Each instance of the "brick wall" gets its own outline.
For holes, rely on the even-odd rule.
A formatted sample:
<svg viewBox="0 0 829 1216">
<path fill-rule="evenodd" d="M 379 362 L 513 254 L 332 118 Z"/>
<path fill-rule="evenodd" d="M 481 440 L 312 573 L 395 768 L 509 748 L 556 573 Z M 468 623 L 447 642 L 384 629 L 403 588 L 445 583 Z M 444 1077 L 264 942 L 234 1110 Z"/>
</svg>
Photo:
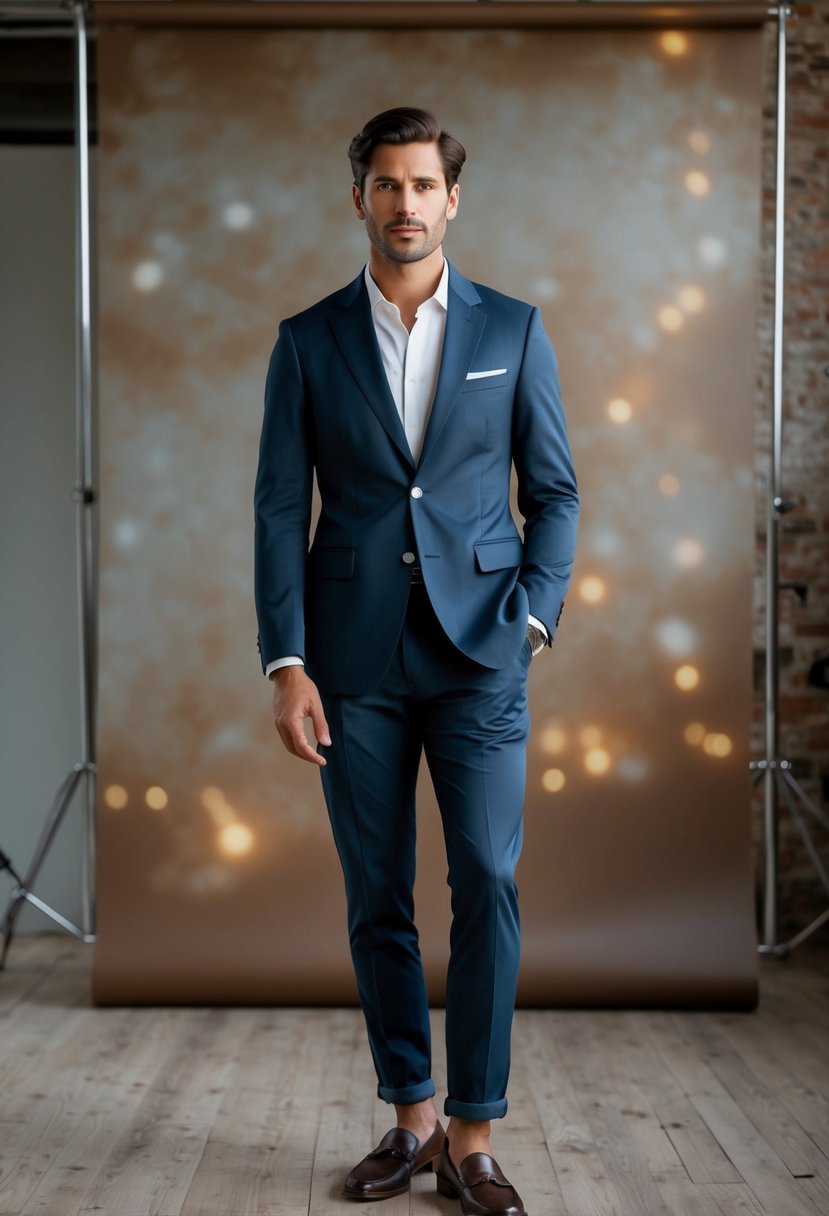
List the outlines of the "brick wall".
<svg viewBox="0 0 829 1216">
<path fill-rule="evenodd" d="M 805 603 L 789 589 L 780 592 L 780 755 L 792 762 L 797 780 L 825 814 L 829 814 L 829 693 L 807 683 L 812 661 L 829 651 L 829 307 L 829 0 L 798 6 L 788 21 L 785 292 L 783 381 L 784 395 L 783 495 L 803 500 L 780 524 L 780 579 L 804 585 Z M 772 377 L 777 21 L 766 26 L 763 174 L 763 250 L 758 308 L 760 355 L 756 433 L 757 537 L 754 630 L 755 666 L 754 757 L 764 756 L 765 590 L 765 547 L 769 486 Z M 783 935 L 815 918 L 829 903 L 789 814 L 780 799 L 780 918 Z M 762 872 L 762 794 L 758 789 L 753 798 L 753 822 L 759 895 Z M 826 865 L 829 870 L 829 835 L 805 812 Z"/>
</svg>

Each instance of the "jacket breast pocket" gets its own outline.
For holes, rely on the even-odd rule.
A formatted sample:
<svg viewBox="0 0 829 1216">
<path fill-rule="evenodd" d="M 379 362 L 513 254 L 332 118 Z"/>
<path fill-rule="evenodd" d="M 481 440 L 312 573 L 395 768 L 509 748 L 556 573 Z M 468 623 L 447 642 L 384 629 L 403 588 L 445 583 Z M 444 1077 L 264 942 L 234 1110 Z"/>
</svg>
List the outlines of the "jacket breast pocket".
<svg viewBox="0 0 829 1216">
<path fill-rule="evenodd" d="M 519 537 L 513 537 L 479 542 L 474 545 L 475 556 L 477 565 L 480 571 L 487 572 L 502 569 L 520 567 L 523 561 L 523 543 Z"/>
<path fill-rule="evenodd" d="M 355 547 L 319 547 L 311 550 L 309 557 L 309 572 L 311 577 L 323 579 L 339 579 L 344 580 L 352 578 L 354 572 L 355 556 Z"/>
</svg>

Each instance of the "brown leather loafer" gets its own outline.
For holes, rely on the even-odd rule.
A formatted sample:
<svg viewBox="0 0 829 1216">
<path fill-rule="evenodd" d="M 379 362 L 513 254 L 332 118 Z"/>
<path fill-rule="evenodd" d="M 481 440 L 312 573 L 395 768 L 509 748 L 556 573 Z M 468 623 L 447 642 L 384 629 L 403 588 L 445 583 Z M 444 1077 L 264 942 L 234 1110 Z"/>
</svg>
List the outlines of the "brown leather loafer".
<svg viewBox="0 0 829 1216">
<path fill-rule="evenodd" d="M 439 1158 L 446 1138 L 444 1130 L 438 1120 L 434 1131 L 426 1141 L 418 1141 L 412 1132 L 396 1126 L 386 1134 L 376 1149 L 367 1155 L 350 1173 L 345 1184 L 344 1193 L 351 1198 L 361 1200 L 379 1200 L 395 1196 L 410 1190 L 411 1176 L 422 1170 L 431 1170 L 435 1161 Z"/>
<path fill-rule="evenodd" d="M 510 1184 L 493 1158 L 486 1153 L 474 1153 L 467 1156 L 456 1170 L 450 1159 L 447 1139 L 436 1174 L 437 1189 L 443 1196 L 460 1199 L 462 1216 L 527 1216 L 523 1203 L 515 1188 Z"/>
</svg>

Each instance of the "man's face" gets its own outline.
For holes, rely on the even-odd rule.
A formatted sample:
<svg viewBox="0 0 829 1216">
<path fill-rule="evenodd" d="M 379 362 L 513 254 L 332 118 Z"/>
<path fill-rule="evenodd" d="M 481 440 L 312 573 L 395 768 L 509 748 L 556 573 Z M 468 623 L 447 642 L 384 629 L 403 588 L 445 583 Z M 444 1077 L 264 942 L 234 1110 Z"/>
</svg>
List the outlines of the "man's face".
<svg viewBox="0 0 829 1216">
<path fill-rule="evenodd" d="M 426 258 L 442 244 L 448 220 L 457 213 L 459 187 L 457 183 L 448 192 L 437 142 L 416 142 L 402 145 L 381 144 L 375 148 L 361 196 L 356 186 L 353 187 L 353 201 L 358 216 L 365 221 L 369 241 L 382 255 L 395 262 L 414 262 Z"/>
</svg>

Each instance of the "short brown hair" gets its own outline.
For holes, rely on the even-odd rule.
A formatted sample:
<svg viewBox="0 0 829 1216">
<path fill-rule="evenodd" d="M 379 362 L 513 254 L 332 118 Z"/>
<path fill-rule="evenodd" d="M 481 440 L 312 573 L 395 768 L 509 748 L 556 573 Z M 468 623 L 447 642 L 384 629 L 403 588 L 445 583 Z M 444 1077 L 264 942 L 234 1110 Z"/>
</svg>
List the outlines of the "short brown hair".
<svg viewBox="0 0 829 1216">
<path fill-rule="evenodd" d="M 410 107 L 397 107 L 383 112 L 370 119 L 350 143 L 348 153 L 355 184 L 362 196 L 365 180 L 375 148 L 381 144 L 401 145 L 416 142 L 437 142 L 448 191 L 456 183 L 466 158 L 466 151 L 459 142 L 442 129 L 436 117 L 428 111 Z"/>
</svg>

